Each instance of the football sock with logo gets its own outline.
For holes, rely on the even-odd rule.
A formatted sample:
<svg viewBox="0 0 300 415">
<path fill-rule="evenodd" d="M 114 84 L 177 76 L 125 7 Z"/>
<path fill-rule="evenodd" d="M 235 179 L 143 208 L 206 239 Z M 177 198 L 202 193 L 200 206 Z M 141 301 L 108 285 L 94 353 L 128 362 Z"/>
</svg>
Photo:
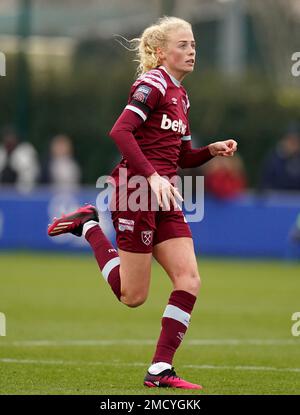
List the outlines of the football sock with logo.
<svg viewBox="0 0 300 415">
<path fill-rule="evenodd" d="M 183 337 L 189 325 L 191 315 L 196 299 L 194 295 L 182 290 L 174 290 L 171 294 L 168 304 L 164 312 L 162 320 L 162 326 L 160 335 L 152 362 L 152 363 L 163 362 L 172 365 L 173 358 L 176 351 L 183 339 Z M 149 369 L 151 372 L 151 365 Z"/>
<path fill-rule="evenodd" d="M 108 283 L 111 287 L 112 290 L 120 302 L 121 292 L 120 271 L 120 259 L 116 250 L 100 228 L 98 223 L 94 221 L 87 221 L 83 226 L 83 234 L 91 246 L 93 250 L 98 264 L 104 278 Z"/>
</svg>

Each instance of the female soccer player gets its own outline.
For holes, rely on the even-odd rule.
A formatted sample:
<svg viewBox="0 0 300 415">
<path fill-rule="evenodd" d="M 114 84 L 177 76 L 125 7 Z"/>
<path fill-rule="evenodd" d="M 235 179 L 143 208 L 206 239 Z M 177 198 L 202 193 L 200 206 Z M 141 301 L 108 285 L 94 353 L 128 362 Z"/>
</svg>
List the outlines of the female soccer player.
<svg viewBox="0 0 300 415">
<path fill-rule="evenodd" d="M 119 194 L 123 185 L 136 174 L 147 179 L 148 191 L 157 198 L 159 209 L 150 210 L 121 210 L 117 202 L 117 209 L 111 212 L 117 239 L 118 253 L 99 227 L 97 209 L 90 205 L 80 208 L 75 212 L 55 220 L 48 230 L 50 236 L 70 232 L 78 236 L 84 235 L 92 248 L 103 276 L 118 299 L 124 304 L 130 307 L 137 307 L 145 302 L 149 289 L 152 255 L 160 263 L 167 273 L 173 285 L 173 289 L 163 315 L 160 334 L 151 364 L 144 379 L 144 385 L 148 387 L 172 387 L 188 389 L 202 389 L 200 385 L 191 383 L 177 376 L 172 365 L 174 354 L 182 341 L 189 324 L 190 318 L 200 287 L 200 280 L 190 227 L 186 221 L 181 209 L 176 209 L 177 201 L 183 200 L 176 187 L 172 185 L 170 180 L 176 173 L 177 167 L 188 168 L 200 166 L 215 156 L 232 156 L 238 147 L 234 140 L 219 141 L 199 149 L 192 149 L 188 119 L 189 101 L 187 94 L 181 83 L 187 74 L 193 72 L 195 61 L 195 42 L 191 26 L 188 22 L 174 17 L 164 17 L 144 31 L 138 43 L 139 76 L 132 86 L 127 105 L 111 130 L 110 135 L 117 145 L 123 157 L 111 175 L 116 181 L 115 195 Z M 119 176 L 120 169 L 126 169 L 126 175 Z"/>
</svg>

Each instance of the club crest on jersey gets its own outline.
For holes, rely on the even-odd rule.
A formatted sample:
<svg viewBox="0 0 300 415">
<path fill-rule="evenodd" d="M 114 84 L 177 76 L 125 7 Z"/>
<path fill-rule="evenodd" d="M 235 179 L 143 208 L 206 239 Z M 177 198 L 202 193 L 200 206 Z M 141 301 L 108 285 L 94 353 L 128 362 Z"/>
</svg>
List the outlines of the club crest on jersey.
<svg viewBox="0 0 300 415">
<path fill-rule="evenodd" d="M 186 114 L 187 112 L 187 106 L 185 101 L 184 100 L 183 98 L 182 100 L 182 104 L 184 113 Z"/>
<path fill-rule="evenodd" d="M 171 129 L 172 131 L 181 133 L 183 135 L 185 134 L 187 127 L 183 122 L 181 119 L 172 121 L 166 114 L 163 114 L 161 125 L 161 128 L 165 130 L 167 130 Z"/>
<path fill-rule="evenodd" d="M 152 89 L 152 88 L 149 87 L 145 85 L 141 85 L 143 86 L 138 87 L 134 93 L 132 97 L 133 99 L 142 103 L 146 103 L 148 97 Z"/>
<path fill-rule="evenodd" d="M 151 244 L 152 240 L 152 230 L 147 230 L 149 231 L 142 231 L 141 234 L 141 238 L 143 243 L 148 246 Z"/>
<path fill-rule="evenodd" d="M 177 105 L 177 98 L 175 97 L 174 96 L 171 100 L 174 105 Z"/>
</svg>

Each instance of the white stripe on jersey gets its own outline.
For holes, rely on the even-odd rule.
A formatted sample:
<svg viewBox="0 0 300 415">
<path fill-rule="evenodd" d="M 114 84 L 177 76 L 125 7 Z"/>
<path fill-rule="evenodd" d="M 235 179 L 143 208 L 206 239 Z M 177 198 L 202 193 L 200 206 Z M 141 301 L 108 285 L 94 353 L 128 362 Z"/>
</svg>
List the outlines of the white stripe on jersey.
<svg viewBox="0 0 300 415">
<path fill-rule="evenodd" d="M 187 135 L 189 136 L 183 136 L 181 139 L 181 140 L 186 141 L 192 140 L 191 139 L 191 135 Z"/>
<path fill-rule="evenodd" d="M 163 73 L 157 69 L 153 69 L 149 71 L 148 72 L 148 73 L 157 75 L 165 81 L 165 79 Z"/>
<path fill-rule="evenodd" d="M 159 82 L 161 82 L 164 88 L 167 89 L 167 82 L 162 72 L 156 69 L 153 69 L 141 75 L 138 79 L 139 80 L 145 77 L 146 76 L 152 76 L 156 78 Z"/>
<path fill-rule="evenodd" d="M 146 121 L 147 117 L 147 115 L 140 109 L 132 105 L 128 105 L 124 108 L 130 110 L 138 114 L 143 120 L 144 121 Z"/>
<path fill-rule="evenodd" d="M 161 82 L 161 80 L 155 81 L 150 77 L 146 74 L 140 78 L 138 82 L 138 83 L 142 83 L 144 82 L 148 84 L 152 85 L 158 89 L 162 94 L 164 97 L 166 93 L 166 91 L 164 87 Z"/>
<path fill-rule="evenodd" d="M 145 75 L 148 77 L 154 78 L 153 79 L 158 81 L 161 82 L 164 88 L 167 89 L 167 83 L 164 78 L 163 79 L 160 75 L 158 78 L 157 74 L 152 73 L 152 71 L 149 72 Z"/>
<path fill-rule="evenodd" d="M 160 68 L 166 72 L 169 76 L 172 82 L 179 88 L 181 86 L 181 82 L 177 80 L 174 76 L 171 75 L 163 65 L 161 65 Z"/>
</svg>

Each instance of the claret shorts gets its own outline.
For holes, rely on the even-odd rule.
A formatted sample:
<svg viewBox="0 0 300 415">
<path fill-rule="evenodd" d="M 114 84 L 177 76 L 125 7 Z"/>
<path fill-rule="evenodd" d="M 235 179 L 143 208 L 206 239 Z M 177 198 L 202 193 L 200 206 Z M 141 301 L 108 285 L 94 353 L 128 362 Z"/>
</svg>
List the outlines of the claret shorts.
<svg viewBox="0 0 300 415">
<path fill-rule="evenodd" d="M 184 215 L 181 210 L 175 210 L 171 207 L 172 210 L 164 210 L 160 208 L 159 210 L 138 210 L 134 211 L 129 209 L 125 210 L 119 210 L 119 203 L 116 203 L 116 210 L 111 210 L 111 215 L 116 233 L 117 247 L 125 251 L 140 253 L 151 253 L 154 245 L 169 239 L 179 237 L 188 237 L 192 238 L 192 233 Z M 115 188 L 113 197 L 119 197 L 119 188 Z M 132 191 L 128 191 L 126 196 L 127 202 Z M 149 196 L 151 191 L 149 188 Z"/>
</svg>

